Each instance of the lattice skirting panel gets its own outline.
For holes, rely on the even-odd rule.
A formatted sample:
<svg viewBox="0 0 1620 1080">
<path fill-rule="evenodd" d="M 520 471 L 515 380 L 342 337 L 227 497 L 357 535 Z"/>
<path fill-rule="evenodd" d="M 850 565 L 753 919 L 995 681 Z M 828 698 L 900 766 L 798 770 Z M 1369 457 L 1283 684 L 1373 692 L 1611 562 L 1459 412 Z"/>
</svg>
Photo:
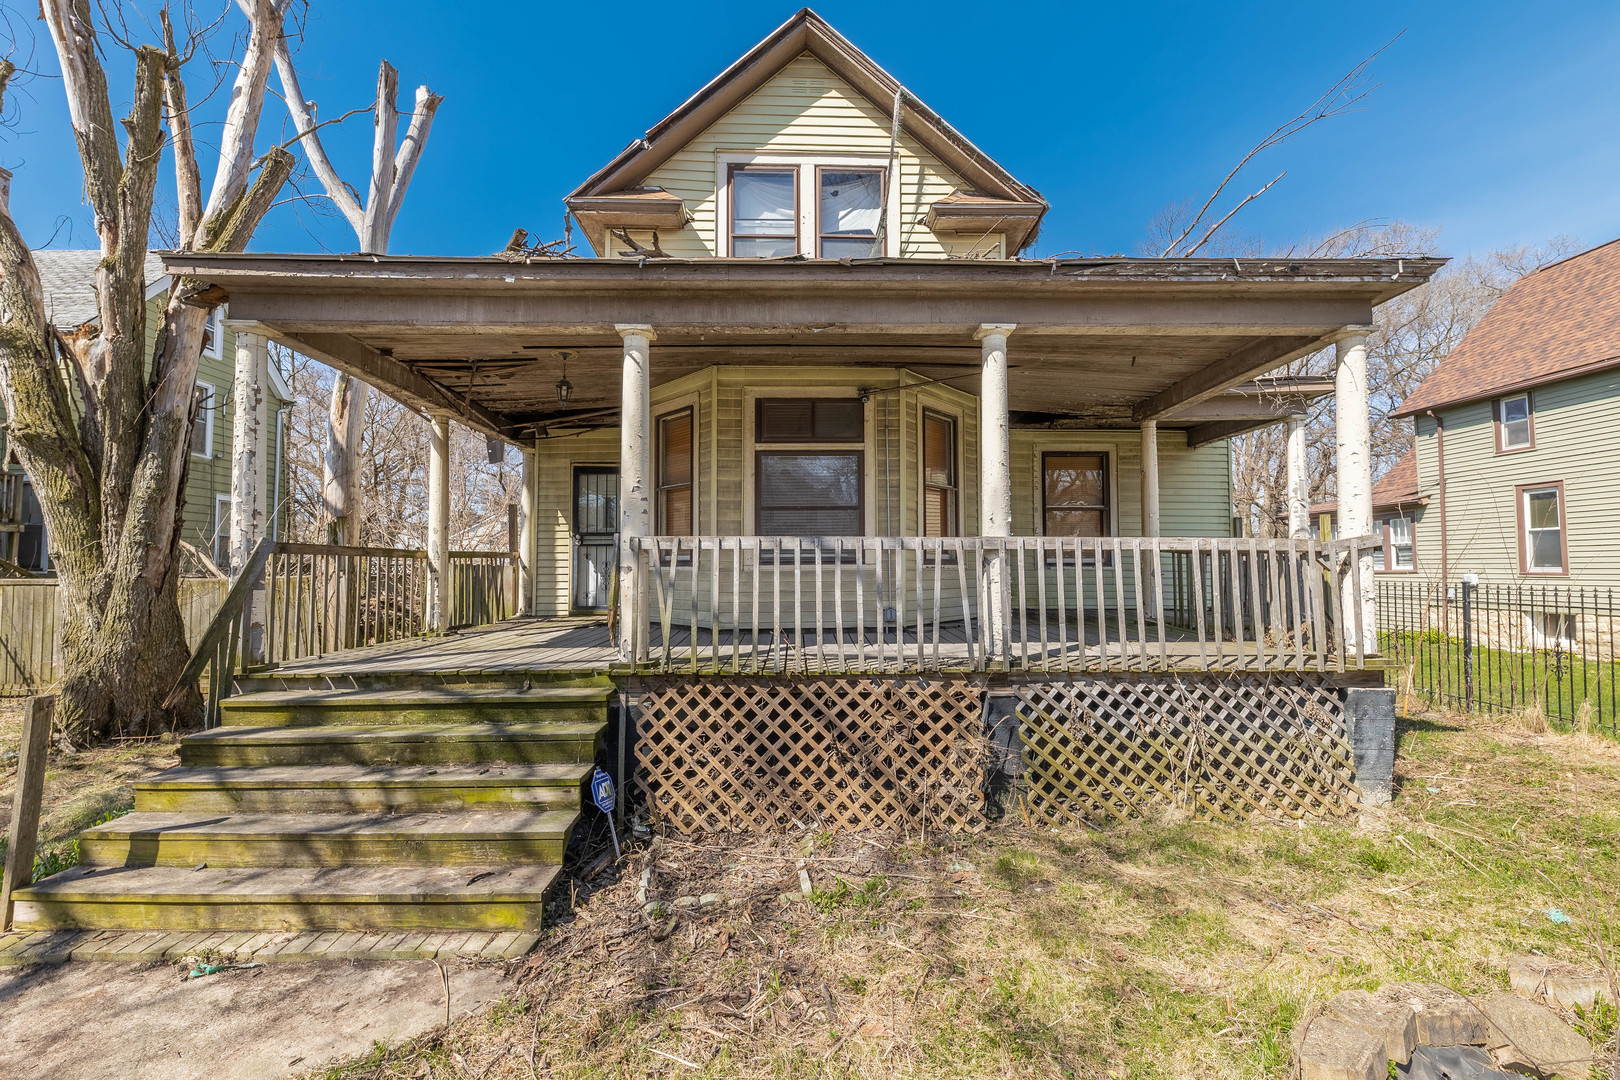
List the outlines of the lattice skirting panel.
<svg viewBox="0 0 1620 1080">
<path fill-rule="evenodd" d="M 1335 689 L 1303 678 L 1230 674 L 1199 678 L 1081 679 L 1023 684 L 1018 688 L 1021 741 L 1024 745 L 1026 797 L 1035 813 L 1051 821 L 1120 819 L 1156 806 L 1178 806 L 1195 818 L 1236 821 L 1257 817 L 1294 818 L 1343 815 L 1355 805 L 1354 769 L 1340 697 Z"/>
<path fill-rule="evenodd" d="M 979 829 L 984 821 L 984 778 L 988 747 L 983 721 L 984 683 L 975 679 L 913 678 L 728 678 L 650 681 L 637 710 L 637 783 L 655 823 L 682 833 L 780 829 L 804 827 Z"/>
</svg>

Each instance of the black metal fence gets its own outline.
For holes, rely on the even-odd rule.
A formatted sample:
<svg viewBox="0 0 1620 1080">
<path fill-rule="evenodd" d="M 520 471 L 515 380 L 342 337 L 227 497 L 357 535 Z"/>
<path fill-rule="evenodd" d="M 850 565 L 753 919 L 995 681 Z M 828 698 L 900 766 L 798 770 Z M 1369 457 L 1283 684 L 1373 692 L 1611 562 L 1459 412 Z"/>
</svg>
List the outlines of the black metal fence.
<svg viewBox="0 0 1620 1080">
<path fill-rule="evenodd" d="M 1467 578 L 1448 582 L 1383 580 L 1378 581 L 1378 626 L 1381 652 L 1395 663 L 1387 678 L 1400 691 L 1458 711 L 1520 711 L 1538 704 L 1550 720 L 1616 733 L 1620 682 L 1615 590 L 1545 585 L 1480 585 Z"/>
</svg>

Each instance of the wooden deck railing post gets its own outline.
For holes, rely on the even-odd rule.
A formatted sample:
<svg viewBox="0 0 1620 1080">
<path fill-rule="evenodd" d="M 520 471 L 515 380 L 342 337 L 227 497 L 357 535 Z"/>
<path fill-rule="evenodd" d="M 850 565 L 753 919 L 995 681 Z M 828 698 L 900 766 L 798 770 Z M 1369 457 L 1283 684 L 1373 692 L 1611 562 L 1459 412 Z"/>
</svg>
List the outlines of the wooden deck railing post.
<svg viewBox="0 0 1620 1080">
<path fill-rule="evenodd" d="M 14 891 L 31 883 L 42 803 L 45 767 L 55 703 L 54 694 L 30 697 L 25 706 L 9 837 L 0 889 L 0 931 L 9 930 L 12 924 Z"/>
</svg>

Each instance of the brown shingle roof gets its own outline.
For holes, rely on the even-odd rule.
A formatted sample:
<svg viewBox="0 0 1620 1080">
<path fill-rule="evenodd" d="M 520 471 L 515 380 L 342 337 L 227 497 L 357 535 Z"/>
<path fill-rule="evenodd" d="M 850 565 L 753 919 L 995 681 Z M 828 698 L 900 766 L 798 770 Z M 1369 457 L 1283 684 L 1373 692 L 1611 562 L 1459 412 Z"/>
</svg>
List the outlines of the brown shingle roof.
<svg viewBox="0 0 1620 1080">
<path fill-rule="evenodd" d="M 1488 397 L 1620 364 L 1620 239 L 1543 268 L 1519 280 L 1487 313 L 1394 414 L 1400 416 Z"/>
<path fill-rule="evenodd" d="M 1396 463 L 1374 486 L 1372 492 L 1373 510 L 1378 511 L 1416 505 L 1423 501 L 1419 493 L 1419 489 L 1415 448 L 1408 450 Z M 1331 501 L 1312 505 L 1309 510 L 1313 515 L 1320 513 L 1335 513 L 1337 504 Z"/>
</svg>

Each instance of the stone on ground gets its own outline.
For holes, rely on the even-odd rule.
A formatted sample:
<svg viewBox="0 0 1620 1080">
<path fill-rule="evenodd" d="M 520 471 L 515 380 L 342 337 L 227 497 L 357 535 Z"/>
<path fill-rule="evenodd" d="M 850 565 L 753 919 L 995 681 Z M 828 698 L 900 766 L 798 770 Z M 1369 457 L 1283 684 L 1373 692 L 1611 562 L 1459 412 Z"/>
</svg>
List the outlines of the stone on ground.
<svg viewBox="0 0 1620 1080">
<path fill-rule="evenodd" d="M 1594 1055 L 1588 1042 L 1548 1007 L 1504 991 L 1500 991 L 1477 1000 L 1476 1004 L 1489 1022 L 1491 1029 L 1488 1046 L 1501 1066 L 1507 1069 L 1547 1078 L 1558 1076 L 1571 1080 L 1586 1077 Z"/>
<path fill-rule="evenodd" d="M 1358 1026 L 1325 1016 L 1321 1016 L 1295 1030 L 1295 1037 L 1300 1067 L 1300 1080 L 1386 1080 L 1388 1067 L 1383 1040 Z"/>
<path fill-rule="evenodd" d="M 1327 1003 L 1325 1014 L 1329 1017 L 1359 1027 L 1379 1040 L 1384 1049 L 1386 1059 L 1401 1063 L 1407 1062 L 1418 1040 L 1415 1009 L 1405 1002 L 1384 1002 L 1365 990 L 1347 990 L 1337 995 Z"/>
<path fill-rule="evenodd" d="M 1508 970 L 1511 988 L 1521 995 L 1568 1009 L 1578 1005 L 1585 1009 L 1591 1009 L 1600 993 L 1606 1000 L 1613 1001 L 1615 996 L 1605 975 L 1579 969 L 1543 956 L 1519 956 L 1509 961 Z"/>
<path fill-rule="evenodd" d="M 1497 1068 L 1489 1054 L 1477 1047 L 1464 1045 L 1438 1046 L 1421 1045 L 1415 1048 L 1410 1062 L 1397 1068 L 1396 1075 L 1403 1080 L 1519 1080 L 1518 1074 L 1504 1072 Z"/>
<path fill-rule="evenodd" d="M 1377 993 L 1378 1000 L 1390 1002 L 1404 1002 L 1413 1008 L 1415 1015 L 1417 1043 L 1435 1046 L 1449 1046 L 1462 1044 L 1485 1045 L 1489 1037 L 1489 1025 L 1476 1006 L 1463 995 L 1450 987 L 1432 983 L 1398 982 L 1385 985 Z"/>
</svg>

